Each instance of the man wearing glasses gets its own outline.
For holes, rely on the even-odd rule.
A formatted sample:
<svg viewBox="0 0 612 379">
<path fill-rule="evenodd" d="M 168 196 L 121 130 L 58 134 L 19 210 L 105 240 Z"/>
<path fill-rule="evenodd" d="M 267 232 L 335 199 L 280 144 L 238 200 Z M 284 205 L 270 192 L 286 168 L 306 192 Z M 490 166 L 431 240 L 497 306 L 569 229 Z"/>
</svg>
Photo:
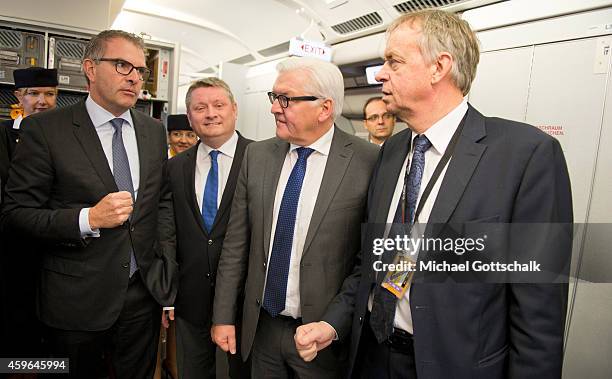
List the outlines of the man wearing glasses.
<svg viewBox="0 0 612 379">
<path fill-rule="evenodd" d="M 363 109 L 364 119 L 364 125 L 369 133 L 368 139 L 370 142 L 380 146 L 392 135 L 395 125 L 395 116 L 386 110 L 386 106 L 381 97 L 372 97 L 366 101 Z"/>
<path fill-rule="evenodd" d="M 163 172 L 167 158 L 165 130 L 160 122 L 132 109 L 150 72 L 146 67 L 143 42 L 139 37 L 122 31 L 108 30 L 92 38 L 85 50 L 83 68 L 89 87 L 89 95 L 85 101 L 54 111 L 33 115 L 23 120 L 23 132 L 6 189 L 6 202 L 0 220 L 0 225 L 4 230 L 39 242 L 42 264 L 38 302 L 39 317 L 46 327 L 49 346 L 54 357 L 69 357 L 70 377 L 83 378 L 96 377 L 101 374 L 119 378 L 151 378 L 154 368 L 162 305 L 173 304 L 175 289 L 172 284 L 176 271 L 173 215 L 170 195 L 163 183 Z"/>
<path fill-rule="evenodd" d="M 346 363 L 347 345 L 335 343 L 324 353 L 311 362 L 304 362 L 298 355 L 294 340 L 295 329 L 304 323 L 322 320 L 334 326 L 336 317 L 346 305 L 336 295 L 351 272 L 360 243 L 360 231 L 369 179 L 378 152 L 375 147 L 334 127 L 334 120 L 341 114 L 344 95 L 343 79 L 339 69 L 331 63 L 308 58 L 290 58 L 276 66 L 279 73 L 269 97 L 276 122 L 276 138 L 250 144 L 247 149 L 238 180 L 229 224 L 218 267 L 214 305 L 212 334 L 216 343 L 225 351 L 236 352 L 235 326 L 240 295 L 244 289 L 244 300 L 241 349 L 243 358 L 252 358 L 252 377 L 301 377 L 334 378 L 341 376 Z"/>
</svg>

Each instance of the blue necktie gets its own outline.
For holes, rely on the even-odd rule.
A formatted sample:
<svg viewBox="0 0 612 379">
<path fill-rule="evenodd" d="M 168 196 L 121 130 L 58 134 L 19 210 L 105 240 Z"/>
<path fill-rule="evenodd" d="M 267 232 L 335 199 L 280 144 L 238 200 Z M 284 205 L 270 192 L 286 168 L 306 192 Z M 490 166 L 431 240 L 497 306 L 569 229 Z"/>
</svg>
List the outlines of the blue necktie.
<svg viewBox="0 0 612 379">
<path fill-rule="evenodd" d="M 210 233 L 216 216 L 217 210 L 218 186 L 218 166 L 217 157 L 220 151 L 213 150 L 209 153 L 211 161 L 211 166 L 209 170 L 205 187 L 202 208 L 202 215 L 205 228 Z"/>
<path fill-rule="evenodd" d="M 268 311 L 271 316 L 275 317 L 285 309 L 287 285 L 296 217 L 297 209 L 304 177 L 306 170 L 308 157 L 314 150 L 310 148 L 301 147 L 296 149 L 298 154 L 298 159 L 290 174 L 282 199 L 278 215 L 268 270 L 263 306 Z"/>
<path fill-rule="evenodd" d="M 129 165 L 128 156 L 123 142 L 122 131 L 123 119 L 119 118 L 115 118 L 110 121 L 114 129 L 114 131 L 112 142 L 113 175 L 119 191 L 128 191 L 132 196 L 133 201 L 135 201 L 133 184 Z M 129 276 L 131 277 L 138 268 L 135 256 L 133 250 L 130 248 L 130 269 Z"/>
<path fill-rule="evenodd" d="M 419 135 L 414 140 L 414 150 L 408 175 L 405 179 L 406 193 L 405 209 L 402 211 L 402 200 L 400 199 L 394 218 L 394 223 L 409 223 L 408 229 L 400 228 L 408 232 L 415 219 L 416 202 L 418 197 L 425 164 L 425 153 L 432 145 L 425 135 Z M 389 338 L 393 332 L 393 325 L 397 301 L 397 297 L 381 286 L 376 286 L 374 292 L 374 296 L 370 320 L 370 324 L 378 342 L 381 343 Z M 386 251 L 383 255 L 383 263 L 391 263 L 395 257 L 396 252 Z M 385 275 L 381 271 L 378 275 Z M 401 214 L 405 215 L 404 219 Z"/>
</svg>

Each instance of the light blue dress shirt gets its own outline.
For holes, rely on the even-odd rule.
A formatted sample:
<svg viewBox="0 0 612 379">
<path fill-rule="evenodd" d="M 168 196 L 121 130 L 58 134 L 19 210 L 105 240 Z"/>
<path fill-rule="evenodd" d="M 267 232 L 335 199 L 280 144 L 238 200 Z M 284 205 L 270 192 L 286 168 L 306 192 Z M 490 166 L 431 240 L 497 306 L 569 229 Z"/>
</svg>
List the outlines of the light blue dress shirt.
<svg viewBox="0 0 612 379">
<path fill-rule="evenodd" d="M 110 121 L 116 117 L 111 113 L 99 105 L 88 95 L 85 103 L 86 109 L 95 129 L 100 141 L 111 171 L 113 173 L 112 144 L 112 138 L 114 133 L 114 129 Z M 124 119 L 122 135 L 128 158 L 133 185 L 135 199 L 138 196 L 140 172 L 138 149 L 135 130 L 132 118 L 129 110 L 117 117 Z M 84 208 L 80 210 L 79 219 L 79 224 L 81 237 L 99 237 L 99 229 L 92 230 L 89 224 L 89 212 L 90 208 Z"/>
</svg>

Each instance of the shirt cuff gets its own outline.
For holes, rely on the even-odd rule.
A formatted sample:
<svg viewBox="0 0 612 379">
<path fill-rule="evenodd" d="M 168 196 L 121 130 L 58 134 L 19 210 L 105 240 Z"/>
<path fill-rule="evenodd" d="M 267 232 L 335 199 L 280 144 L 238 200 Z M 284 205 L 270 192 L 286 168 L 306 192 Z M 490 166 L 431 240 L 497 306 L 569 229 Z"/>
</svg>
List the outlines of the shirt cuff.
<svg viewBox="0 0 612 379">
<path fill-rule="evenodd" d="M 81 238 L 92 237 L 100 237 L 100 233 L 99 229 L 92 230 L 89 223 L 89 212 L 90 208 L 82 208 L 79 214 L 79 226 L 80 230 Z"/>
<path fill-rule="evenodd" d="M 334 341 L 338 341 L 339 339 L 338 335 L 335 329 L 332 325 L 325 321 L 320 321 L 322 322 L 329 326 L 334 332 L 335 336 L 333 340 Z"/>
</svg>

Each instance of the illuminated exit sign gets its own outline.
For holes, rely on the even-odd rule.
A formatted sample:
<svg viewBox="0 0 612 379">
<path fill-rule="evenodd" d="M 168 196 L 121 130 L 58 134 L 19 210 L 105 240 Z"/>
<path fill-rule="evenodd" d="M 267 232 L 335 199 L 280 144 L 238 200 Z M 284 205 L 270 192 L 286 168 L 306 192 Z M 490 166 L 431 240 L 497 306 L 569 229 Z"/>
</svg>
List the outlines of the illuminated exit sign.
<svg viewBox="0 0 612 379">
<path fill-rule="evenodd" d="M 321 59 L 327 61 L 331 61 L 331 55 L 332 51 L 330 47 L 323 43 L 322 42 L 310 41 L 297 37 L 295 37 L 290 40 L 289 51 L 289 55 L 293 56 L 310 57 Z"/>
</svg>

